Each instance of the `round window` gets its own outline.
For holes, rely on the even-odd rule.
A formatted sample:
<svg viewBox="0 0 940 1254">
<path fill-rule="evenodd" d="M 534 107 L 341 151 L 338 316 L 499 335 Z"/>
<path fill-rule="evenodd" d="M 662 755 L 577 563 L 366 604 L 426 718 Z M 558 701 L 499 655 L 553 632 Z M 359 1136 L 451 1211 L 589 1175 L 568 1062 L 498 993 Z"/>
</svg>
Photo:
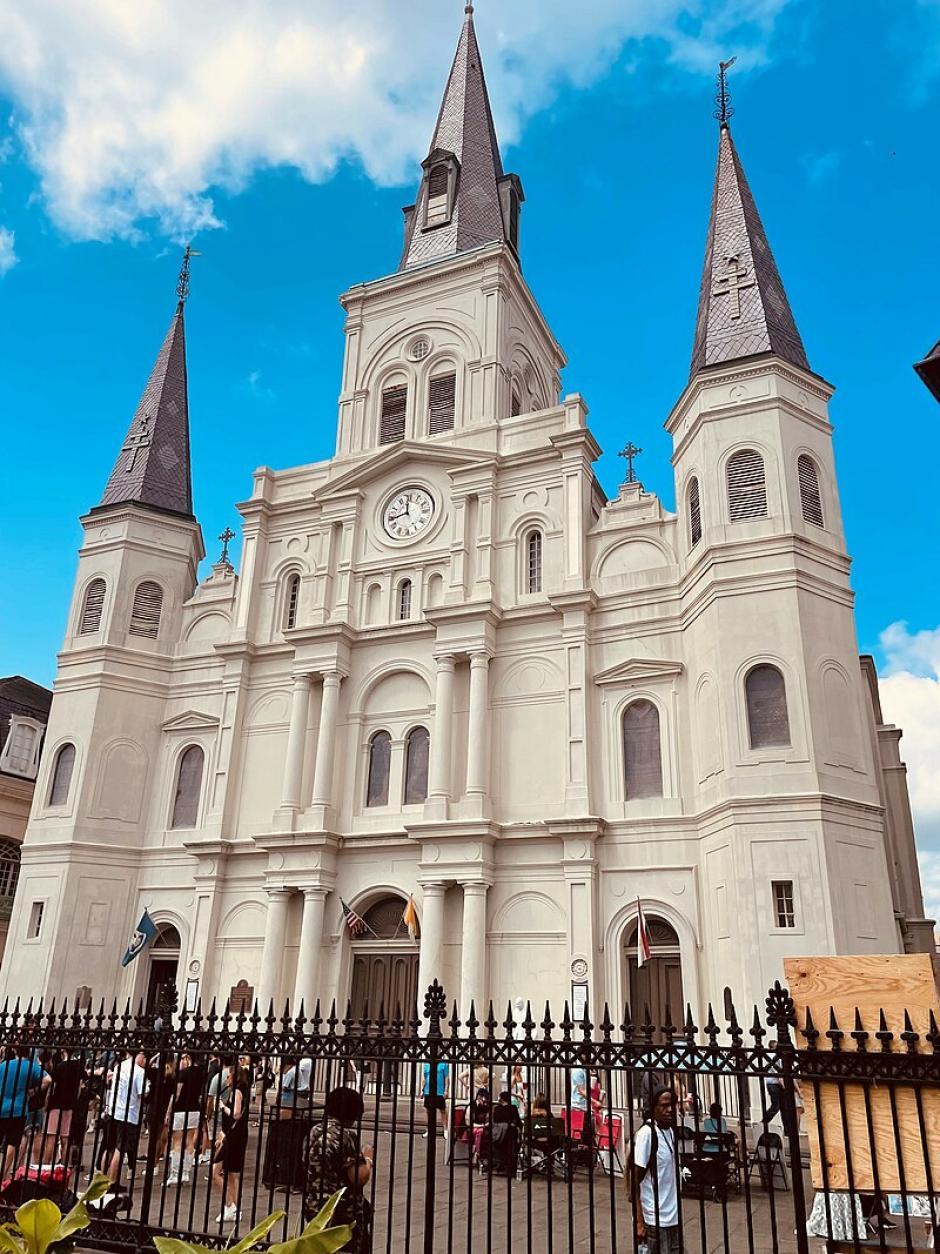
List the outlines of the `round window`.
<svg viewBox="0 0 940 1254">
<path fill-rule="evenodd" d="M 410 348 L 409 354 L 412 360 L 419 361 L 427 357 L 431 350 L 431 343 L 429 339 L 425 337 L 421 337 L 413 342 Z"/>
</svg>

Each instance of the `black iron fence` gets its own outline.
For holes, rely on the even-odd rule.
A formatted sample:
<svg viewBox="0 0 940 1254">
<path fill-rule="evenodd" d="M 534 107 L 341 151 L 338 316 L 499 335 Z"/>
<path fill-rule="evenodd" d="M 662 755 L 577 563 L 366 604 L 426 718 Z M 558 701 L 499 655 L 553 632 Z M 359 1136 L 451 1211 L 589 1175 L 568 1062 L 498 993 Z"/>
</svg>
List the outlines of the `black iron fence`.
<svg viewBox="0 0 940 1254">
<path fill-rule="evenodd" d="M 575 1254 L 671 1250 L 758 1254 L 793 1251 L 934 1248 L 940 1228 L 940 1034 L 931 1015 L 929 1031 L 866 1029 L 858 1016 L 845 1032 L 834 1021 L 821 1033 L 810 1019 L 797 1033 L 792 1001 L 778 985 L 745 1027 L 733 1013 L 721 1028 L 710 1011 L 705 1025 L 614 1021 L 606 1008 L 598 1023 L 532 1015 L 448 1020 L 444 991 L 435 984 L 412 1019 L 329 1015 L 189 1014 L 160 1020 L 111 1011 L 4 1008 L 0 1016 L 0 1203 L 8 1208 L 33 1195 L 68 1197 L 99 1169 L 114 1182 L 82 1244 L 110 1249 L 144 1248 L 160 1233 L 220 1246 L 276 1209 L 287 1213 L 271 1238 L 291 1235 L 335 1188 L 346 1187 L 340 1218 L 356 1220 L 352 1251 Z M 630 1165 L 643 1137 L 651 1148 L 644 1185 Z M 643 1133 L 650 1102 L 659 1096 L 659 1115 Z"/>
</svg>

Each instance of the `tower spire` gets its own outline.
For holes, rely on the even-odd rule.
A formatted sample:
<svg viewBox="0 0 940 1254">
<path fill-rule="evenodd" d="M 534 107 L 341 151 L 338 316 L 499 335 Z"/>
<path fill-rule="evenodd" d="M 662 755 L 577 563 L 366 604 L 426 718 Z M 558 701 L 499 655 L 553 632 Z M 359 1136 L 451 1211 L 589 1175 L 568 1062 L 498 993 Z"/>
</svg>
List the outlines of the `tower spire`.
<svg viewBox="0 0 940 1254">
<path fill-rule="evenodd" d="M 473 18 L 473 3 L 466 3 L 464 21 L 427 158 L 422 164 L 423 173 L 416 203 L 405 209 L 405 240 L 400 269 L 455 255 L 491 242 L 505 242 L 517 251 L 519 207 L 524 199 L 520 179 L 503 171 Z"/>
<path fill-rule="evenodd" d="M 805 351 L 755 203 L 734 144 L 730 128 L 731 107 L 726 74 L 736 58 L 720 63 L 715 115 L 719 123 L 719 148 L 692 356 L 691 375 L 708 366 L 770 352 L 793 364 L 809 370 Z"/>
<path fill-rule="evenodd" d="M 127 504 L 137 504 L 183 516 L 192 517 L 192 509 L 184 307 L 189 291 L 189 267 L 191 257 L 200 255 L 187 245 L 184 255 L 176 290 L 178 300 L 177 307 L 103 493 L 98 509 Z"/>
</svg>

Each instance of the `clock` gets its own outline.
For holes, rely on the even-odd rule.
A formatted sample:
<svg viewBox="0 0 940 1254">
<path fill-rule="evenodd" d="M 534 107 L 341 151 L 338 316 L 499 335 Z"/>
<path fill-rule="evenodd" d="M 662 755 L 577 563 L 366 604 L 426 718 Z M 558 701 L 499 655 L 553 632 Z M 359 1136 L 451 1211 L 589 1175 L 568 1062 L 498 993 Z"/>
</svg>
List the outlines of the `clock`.
<svg viewBox="0 0 940 1254">
<path fill-rule="evenodd" d="M 401 540 L 412 539 L 421 533 L 430 523 L 434 514 L 434 501 L 430 494 L 422 488 L 412 486 L 400 490 L 389 500 L 384 509 L 382 519 L 385 531 L 392 539 Z"/>
</svg>

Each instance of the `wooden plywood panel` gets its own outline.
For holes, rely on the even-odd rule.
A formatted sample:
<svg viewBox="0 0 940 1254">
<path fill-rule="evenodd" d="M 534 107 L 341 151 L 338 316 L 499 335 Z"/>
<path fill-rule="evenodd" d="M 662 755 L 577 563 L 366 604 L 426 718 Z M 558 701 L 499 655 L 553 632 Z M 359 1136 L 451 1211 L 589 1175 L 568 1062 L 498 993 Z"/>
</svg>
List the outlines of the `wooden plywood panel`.
<svg viewBox="0 0 940 1254">
<path fill-rule="evenodd" d="M 802 1084 L 805 1109 L 804 1125 L 810 1144 L 814 1187 L 863 1191 L 902 1192 L 901 1166 L 907 1194 L 928 1191 L 928 1163 L 935 1189 L 940 1178 L 940 1088 L 934 1085 L 914 1085 L 867 1084 L 849 1080 Z M 830 1025 L 830 1010 L 844 1035 L 840 1047 L 851 1054 L 858 1047 L 851 1036 L 857 1009 L 863 1030 L 869 1033 L 868 1052 L 879 1053 L 882 1045 L 875 1037 L 883 1011 L 887 1029 L 897 1037 L 890 1046 L 893 1053 L 908 1053 L 907 1044 L 899 1038 L 905 1027 L 905 1010 L 915 1031 L 922 1037 L 930 1030 L 930 1011 L 940 1022 L 940 1003 L 931 955 L 905 955 L 797 958 L 785 960 L 786 978 L 797 1013 L 797 1046 L 806 1044 L 801 1034 L 809 1011 L 820 1035 L 815 1045 L 820 1051 L 832 1049 L 833 1043 L 825 1034 Z M 917 1052 L 932 1054 L 930 1044 L 920 1039 Z M 820 1146 L 820 1138 L 825 1152 L 825 1172 Z"/>
</svg>

